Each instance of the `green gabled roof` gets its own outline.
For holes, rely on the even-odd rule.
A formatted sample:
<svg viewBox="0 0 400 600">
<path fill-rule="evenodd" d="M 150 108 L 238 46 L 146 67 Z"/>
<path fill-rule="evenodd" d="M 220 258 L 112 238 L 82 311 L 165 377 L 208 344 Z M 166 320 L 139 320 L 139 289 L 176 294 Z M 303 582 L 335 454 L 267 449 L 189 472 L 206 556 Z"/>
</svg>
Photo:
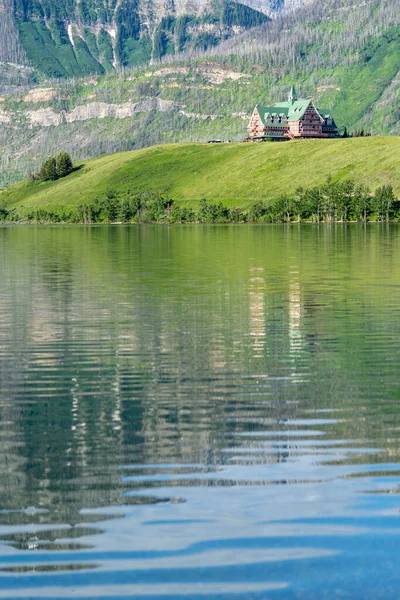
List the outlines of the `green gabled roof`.
<svg viewBox="0 0 400 600">
<path fill-rule="evenodd" d="M 268 114 L 285 114 L 289 121 L 298 121 L 304 114 L 311 101 L 310 99 L 304 99 L 302 100 L 296 100 L 292 102 L 284 102 L 271 106 L 257 105 L 256 108 L 260 116 L 262 122 L 264 126 L 272 126 L 266 120 Z"/>
<path fill-rule="evenodd" d="M 287 118 L 289 112 L 289 108 L 284 106 L 271 106 L 257 105 L 256 108 L 260 117 L 262 123 L 265 127 L 272 126 L 271 123 L 267 123 L 267 119 L 268 115 L 277 114 L 285 114 Z M 273 124 L 275 126 L 278 124 Z"/>
<path fill-rule="evenodd" d="M 289 112 L 288 119 L 294 121 L 299 120 L 303 116 L 311 101 L 311 99 L 304 99 L 300 100 L 296 100 L 289 104 Z"/>
</svg>

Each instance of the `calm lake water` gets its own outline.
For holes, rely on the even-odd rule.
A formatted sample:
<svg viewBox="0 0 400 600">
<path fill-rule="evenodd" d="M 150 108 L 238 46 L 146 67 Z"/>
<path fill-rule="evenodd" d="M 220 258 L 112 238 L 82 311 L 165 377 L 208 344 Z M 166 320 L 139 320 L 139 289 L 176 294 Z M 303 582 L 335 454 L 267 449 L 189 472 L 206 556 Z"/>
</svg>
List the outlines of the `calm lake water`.
<svg viewBox="0 0 400 600">
<path fill-rule="evenodd" d="M 317 226 L 79 226 L 0 228 L 0 598 L 39 599 L 250 599 L 398 599 L 400 595 L 400 226 L 373 225 Z"/>
</svg>

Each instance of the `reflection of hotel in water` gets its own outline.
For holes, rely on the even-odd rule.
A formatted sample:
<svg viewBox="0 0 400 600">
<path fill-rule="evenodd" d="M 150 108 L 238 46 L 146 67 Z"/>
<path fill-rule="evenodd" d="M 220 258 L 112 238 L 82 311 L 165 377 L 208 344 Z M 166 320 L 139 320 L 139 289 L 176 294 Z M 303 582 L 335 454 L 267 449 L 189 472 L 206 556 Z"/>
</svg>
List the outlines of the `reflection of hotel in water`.
<svg viewBox="0 0 400 600">
<path fill-rule="evenodd" d="M 266 317 L 265 313 L 266 291 L 265 271 L 264 267 L 250 267 L 249 290 L 249 302 L 250 324 L 250 335 L 252 339 L 253 353 L 253 358 L 263 358 L 264 354 L 264 349 L 266 341 Z"/>
<path fill-rule="evenodd" d="M 301 298 L 301 291 L 298 268 L 294 267 L 289 271 L 288 292 L 287 300 L 279 299 L 278 311 L 274 304 L 273 287 L 273 281 L 268 279 L 267 268 L 260 266 L 254 266 L 249 269 L 249 331 L 252 342 L 252 357 L 256 359 L 263 359 L 263 363 L 256 361 L 266 372 L 257 372 L 254 376 L 255 381 L 260 385 L 260 399 L 267 383 L 270 382 L 272 393 L 269 411 L 270 416 L 264 413 L 264 418 L 258 419 L 257 423 L 268 429 L 277 429 L 281 430 L 286 426 L 284 420 L 273 417 L 277 412 L 281 414 L 285 399 L 279 396 L 282 392 L 282 387 L 274 386 L 275 375 L 280 373 L 284 361 L 287 378 L 295 377 L 297 368 L 296 360 L 304 349 L 304 334 L 302 330 L 302 322 L 303 312 Z M 279 438 L 279 448 L 275 452 L 257 456 L 257 462 L 273 463 L 278 462 L 285 462 L 290 456 L 293 450 L 297 450 L 296 441 L 284 443 L 284 438 Z M 286 332 L 286 336 L 280 331 L 277 337 L 274 328 L 282 326 Z M 288 418 L 293 412 L 293 408 L 288 403 L 287 408 Z M 274 401 L 279 401 L 279 409 L 274 408 Z M 249 448 L 254 447 L 254 441 L 250 441 Z M 274 347 L 278 342 L 279 337 L 279 347 Z M 269 403 L 265 402 L 265 409 Z M 272 366 L 272 372 L 268 371 Z"/>
<path fill-rule="evenodd" d="M 300 283 L 298 279 L 298 271 L 291 271 L 292 276 L 289 285 L 289 296 L 288 300 L 289 304 L 288 314 L 289 318 L 288 334 L 289 336 L 290 354 L 293 359 L 301 352 L 304 338 L 301 328 L 302 324 L 302 309 L 301 300 Z"/>
<path fill-rule="evenodd" d="M 269 312 L 276 318 L 275 311 L 275 307 L 269 305 L 271 296 L 268 288 L 273 282 L 267 280 L 266 271 L 264 267 L 251 267 L 249 281 L 249 314 L 250 320 L 249 324 L 252 341 L 253 353 L 253 358 L 264 358 L 264 350 L 267 343 L 267 338 L 271 325 L 267 320 L 267 312 L 269 307 Z M 288 351 L 293 360 L 301 351 L 304 345 L 304 335 L 302 331 L 302 320 L 303 314 L 299 273 L 296 267 L 292 267 L 289 272 L 288 291 L 287 303 L 288 303 L 287 315 L 288 321 L 287 330 L 289 346 Z M 285 317 L 285 313 L 281 315 L 282 321 Z"/>
</svg>

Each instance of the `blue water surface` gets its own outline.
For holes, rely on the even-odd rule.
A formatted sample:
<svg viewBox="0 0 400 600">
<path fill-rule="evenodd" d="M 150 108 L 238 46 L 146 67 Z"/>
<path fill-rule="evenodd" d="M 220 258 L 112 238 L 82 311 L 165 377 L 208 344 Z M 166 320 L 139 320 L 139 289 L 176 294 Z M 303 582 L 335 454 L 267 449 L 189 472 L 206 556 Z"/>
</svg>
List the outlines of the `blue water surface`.
<svg viewBox="0 0 400 600">
<path fill-rule="evenodd" d="M 0 228 L 0 599 L 167 599 L 392 600 L 400 598 L 400 377 L 400 226 L 354 225 L 311 226 L 73 226 Z"/>
</svg>

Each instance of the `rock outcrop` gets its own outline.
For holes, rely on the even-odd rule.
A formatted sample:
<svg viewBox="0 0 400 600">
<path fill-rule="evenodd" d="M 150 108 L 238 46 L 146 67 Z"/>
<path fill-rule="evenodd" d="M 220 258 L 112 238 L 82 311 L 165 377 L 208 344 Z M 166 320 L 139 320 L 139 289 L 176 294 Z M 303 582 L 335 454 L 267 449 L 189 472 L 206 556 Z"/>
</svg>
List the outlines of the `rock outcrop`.
<svg viewBox="0 0 400 600">
<path fill-rule="evenodd" d="M 0 110 L 0 123 L 8 124 L 11 123 L 12 119 L 11 114 L 8 113 L 4 111 Z"/>
<path fill-rule="evenodd" d="M 141 100 L 137 102 L 129 102 L 118 104 L 99 102 L 93 102 L 77 106 L 68 112 L 64 111 L 57 112 L 51 107 L 42 108 L 35 110 L 26 110 L 8 111 L 4 109 L 0 109 L 0 123 L 17 126 L 21 118 L 26 120 L 31 128 L 36 127 L 44 128 L 51 127 L 56 127 L 64 123 L 71 123 L 79 121 L 85 121 L 93 119 L 102 119 L 107 118 L 122 119 L 134 117 L 138 113 L 150 113 L 151 111 L 168 112 L 182 108 L 171 101 L 158 98 L 154 99 L 150 98 Z"/>
<path fill-rule="evenodd" d="M 45 102 L 53 100 L 57 94 L 56 90 L 53 88 L 32 88 L 23 98 L 23 102 L 38 103 Z"/>
<path fill-rule="evenodd" d="M 63 116 L 61 113 L 57 113 L 51 108 L 40 108 L 42 109 L 27 111 L 25 114 L 29 121 L 31 126 L 43 126 L 41 127 L 57 126 L 61 124 L 63 120 Z"/>
<path fill-rule="evenodd" d="M 144 100 L 134 103 L 112 104 L 98 102 L 94 102 L 75 107 L 72 111 L 64 115 L 65 121 L 69 123 L 76 121 L 85 121 L 91 119 L 101 119 L 109 117 L 113 118 L 122 119 L 131 117 L 140 112 L 148 112 L 155 110 L 162 112 L 169 111 L 174 108 L 174 103 L 166 100 L 157 99 L 152 99 Z"/>
</svg>

